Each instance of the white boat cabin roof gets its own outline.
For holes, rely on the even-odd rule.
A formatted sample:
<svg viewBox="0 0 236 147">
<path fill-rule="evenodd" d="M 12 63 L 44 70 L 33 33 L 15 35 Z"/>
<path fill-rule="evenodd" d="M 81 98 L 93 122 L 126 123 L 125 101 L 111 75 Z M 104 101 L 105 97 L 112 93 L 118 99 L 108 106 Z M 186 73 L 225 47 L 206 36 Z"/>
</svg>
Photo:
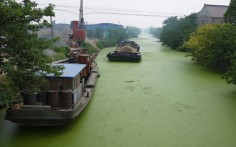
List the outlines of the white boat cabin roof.
<svg viewBox="0 0 236 147">
<path fill-rule="evenodd" d="M 64 66 L 64 69 L 61 75 L 59 76 L 55 76 L 52 72 L 51 74 L 47 74 L 46 77 L 58 77 L 69 78 L 73 78 L 77 76 L 86 66 L 86 64 L 77 64 L 79 63 L 73 64 L 65 63 L 62 63 L 58 64 L 52 64 L 52 66 Z"/>
</svg>

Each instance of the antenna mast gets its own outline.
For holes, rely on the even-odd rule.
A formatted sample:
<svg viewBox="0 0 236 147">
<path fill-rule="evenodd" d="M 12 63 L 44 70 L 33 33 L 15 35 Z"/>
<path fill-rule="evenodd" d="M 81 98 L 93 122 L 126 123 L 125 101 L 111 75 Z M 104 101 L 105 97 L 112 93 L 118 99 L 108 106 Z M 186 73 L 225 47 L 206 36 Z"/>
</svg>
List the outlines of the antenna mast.
<svg viewBox="0 0 236 147">
<path fill-rule="evenodd" d="M 84 24 L 83 11 L 83 0 L 80 0 L 80 7 L 79 12 L 80 10 L 79 17 L 79 27 L 80 29 L 84 28 Z"/>
</svg>

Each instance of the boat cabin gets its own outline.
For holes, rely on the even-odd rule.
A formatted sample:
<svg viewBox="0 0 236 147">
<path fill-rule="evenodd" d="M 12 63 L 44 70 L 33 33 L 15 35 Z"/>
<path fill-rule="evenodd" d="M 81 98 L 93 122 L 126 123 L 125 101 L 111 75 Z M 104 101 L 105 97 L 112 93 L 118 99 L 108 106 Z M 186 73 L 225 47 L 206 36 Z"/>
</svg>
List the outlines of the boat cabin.
<svg viewBox="0 0 236 147">
<path fill-rule="evenodd" d="M 62 66 L 65 68 L 60 76 L 55 76 L 54 74 L 50 74 L 46 75 L 46 79 L 48 80 L 48 84 L 46 88 L 47 90 L 46 92 L 47 94 L 46 98 L 42 93 L 39 94 L 39 98 L 41 102 L 45 105 L 49 105 L 53 108 L 69 108 L 76 104 L 81 96 L 84 89 L 85 82 L 86 64 L 77 64 L 79 63 L 73 64 L 66 63 L 62 63 L 58 64 L 54 64 L 51 66 Z"/>
</svg>

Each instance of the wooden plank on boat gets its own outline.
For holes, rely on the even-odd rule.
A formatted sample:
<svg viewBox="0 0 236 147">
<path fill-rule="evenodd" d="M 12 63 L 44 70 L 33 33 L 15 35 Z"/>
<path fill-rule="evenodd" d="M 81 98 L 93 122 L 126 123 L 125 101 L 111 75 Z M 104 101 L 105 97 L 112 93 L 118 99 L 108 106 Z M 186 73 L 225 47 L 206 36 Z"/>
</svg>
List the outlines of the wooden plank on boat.
<svg viewBox="0 0 236 147">
<path fill-rule="evenodd" d="M 98 73 L 99 71 L 97 66 L 94 66 L 92 70 L 92 72 L 94 72 Z"/>
<path fill-rule="evenodd" d="M 27 109 L 47 109 L 47 110 L 51 109 L 51 106 L 49 105 L 23 105 L 22 108 Z"/>
<path fill-rule="evenodd" d="M 98 73 L 92 73 L 88 80 L 87 85 L 86 83 L 86 87 L 94 87 L 95 86 L 98 75 Z"/>
<path fill-rule="evenodd" d="M 97 72 L 98 74 L 99 70 L 97 64 L 94 62 L 92 64 L 92 72 Z"/>
</svg>

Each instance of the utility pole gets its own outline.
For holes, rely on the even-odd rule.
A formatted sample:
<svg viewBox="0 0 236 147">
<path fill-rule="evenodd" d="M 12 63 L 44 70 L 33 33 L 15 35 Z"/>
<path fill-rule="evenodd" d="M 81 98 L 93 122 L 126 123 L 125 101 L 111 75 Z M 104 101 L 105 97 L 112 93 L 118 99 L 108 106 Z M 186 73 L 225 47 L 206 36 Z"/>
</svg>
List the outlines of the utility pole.
<svg viewBox="0 0 236 147">
<path fill-rule="evenodd" d="M 79 13 L 80 11 L 79 16 L 79 28 L 82 29 L 84 28 L 84 24 L 83 11 L 83 0 L 80 0 L 80 6 Z"/>
<path fill-rule="evenodd" d="M 53 39 L 54 38 L 53 33 L 53 29 L 52 16 L 50 16 L 51 29 L 51 39 Z"/>
</svg>

